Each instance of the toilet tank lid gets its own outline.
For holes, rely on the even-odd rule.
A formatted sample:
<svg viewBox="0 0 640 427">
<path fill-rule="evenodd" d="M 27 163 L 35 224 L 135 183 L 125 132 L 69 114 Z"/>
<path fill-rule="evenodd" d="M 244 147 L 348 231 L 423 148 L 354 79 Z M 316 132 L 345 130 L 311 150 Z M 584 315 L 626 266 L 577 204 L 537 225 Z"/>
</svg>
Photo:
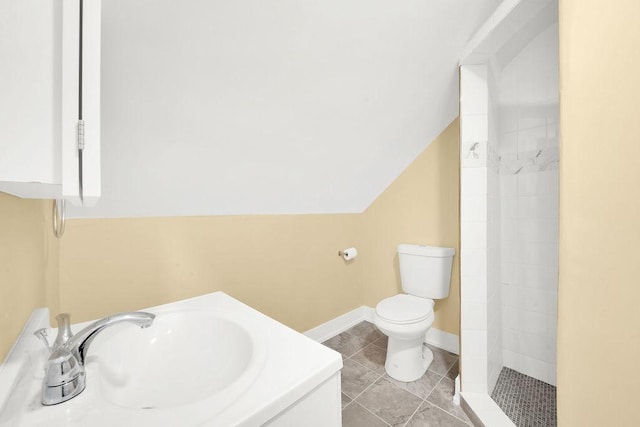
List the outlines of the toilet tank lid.
<svg viewBox="0 0 640 427">
<path fill-rule="evenodd" d="M 455 255 L 455 249 L 453 248 L 421 245 L 403 244 L 399 244 L 398 247 L 398 253 L 403 254 L 415 255 L 419 256 L 440 257 L 449 257 Z"/>
</svg>

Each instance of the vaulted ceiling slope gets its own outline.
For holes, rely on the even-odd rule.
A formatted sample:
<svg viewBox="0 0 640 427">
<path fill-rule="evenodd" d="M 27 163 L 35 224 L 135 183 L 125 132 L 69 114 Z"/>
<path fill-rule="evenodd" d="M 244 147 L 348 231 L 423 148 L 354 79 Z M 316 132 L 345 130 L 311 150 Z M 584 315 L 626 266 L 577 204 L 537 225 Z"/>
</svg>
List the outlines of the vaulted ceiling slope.
<svg viewBox="0 0 640 427">
<path fill-rule="evenodd" d="M 458 110 L 458 58 L 467 40 L 497 6 L 497 0 L 315 0 L 233 0 L 111 0 L 102 2 L 102 143 L 103 197 L 96 208 L 71 210 L 70 217 L 113 217 L 201 215 L 362 212 L 455 117 Z"/>
</svg>

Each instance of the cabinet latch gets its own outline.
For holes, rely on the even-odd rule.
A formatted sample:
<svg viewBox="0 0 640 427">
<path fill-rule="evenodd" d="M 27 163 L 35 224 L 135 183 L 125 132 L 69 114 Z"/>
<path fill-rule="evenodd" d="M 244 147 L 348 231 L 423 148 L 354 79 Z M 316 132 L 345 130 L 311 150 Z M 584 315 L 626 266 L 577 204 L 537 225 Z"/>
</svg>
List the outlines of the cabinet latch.
<svg viewBox="0 0 640 427">
<path fill-rule="evenodd" d="M 84 120 L 78 120 L 77 129 L 78 150 L 82 151 L 83 149 L 84 151 L 85 143 L 85 125 Z"/>
</svg>

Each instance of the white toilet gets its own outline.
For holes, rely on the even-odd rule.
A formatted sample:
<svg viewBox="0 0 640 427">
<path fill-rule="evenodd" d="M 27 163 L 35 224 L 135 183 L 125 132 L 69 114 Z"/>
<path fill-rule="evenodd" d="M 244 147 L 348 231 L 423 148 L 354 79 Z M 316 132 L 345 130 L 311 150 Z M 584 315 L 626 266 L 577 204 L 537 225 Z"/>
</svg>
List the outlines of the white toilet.
<svg viewBox="0 0 640 427">
<path fill-rule="evenodd" d="M 383 300 L 377 304 L 375 312 L 375 324 L 383 333 L 389 337 L 385 368 L 388 375 L 397 380 L 405 382 L 415 381 L 423 376 L 433 359 L 433 352 L 422 345 L 427 331 L 432 325 L 434 318 L 434 299 L 443 299 L 449 295 L 452 262 L 455 251 L 453 248 L 399 244 L 398 251 L 401 281 L 404 293 Z"/>
</svg>

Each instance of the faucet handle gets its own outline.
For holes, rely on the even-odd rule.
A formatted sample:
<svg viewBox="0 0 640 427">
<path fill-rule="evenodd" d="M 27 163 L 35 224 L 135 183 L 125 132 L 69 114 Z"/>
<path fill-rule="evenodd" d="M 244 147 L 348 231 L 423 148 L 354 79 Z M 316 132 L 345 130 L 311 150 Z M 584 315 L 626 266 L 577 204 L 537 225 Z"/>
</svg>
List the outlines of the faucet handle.
<svg viewBox="0 0 640 427">
<path fill-rule="evenodd" d="M 70 315 L 67 313 L 59 313 L 56 317 L 58 327 L 58 331 L 57 336 L 52 346 L 52 352 L 59 348 L 63 346 L 73 335 L 70 328 Z"/>
<path fill-rule="evenodd" d="M 34 332 L 34 336 L 35 336 L 41 340 L 49 352 L 50 353 L 52 352 L 52 348 L 49 344 L 47 337 L 47 329 L 45 328 L 41 328 Z"/>
</svg>

